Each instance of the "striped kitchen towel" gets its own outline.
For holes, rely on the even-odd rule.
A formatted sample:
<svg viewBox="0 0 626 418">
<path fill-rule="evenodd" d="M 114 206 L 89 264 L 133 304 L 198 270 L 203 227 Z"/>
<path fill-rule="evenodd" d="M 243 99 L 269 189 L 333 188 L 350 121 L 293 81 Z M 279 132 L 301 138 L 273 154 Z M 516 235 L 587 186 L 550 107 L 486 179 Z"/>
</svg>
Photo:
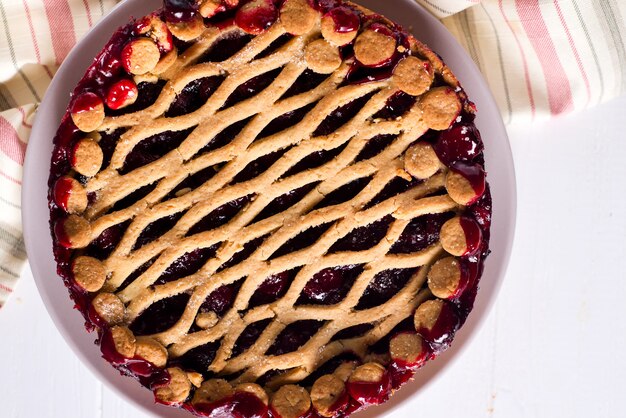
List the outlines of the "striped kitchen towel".
<svg viewBox="0 0 626 418">
<path fill-rule="evenodd" d="M 43 96 L 57 68 L 78 40 L 109 10 L 116 4 L 116 0 L 0 0 L 0 309 L 13 290 L 27 258 L 21 232 L 20 195 L 23 160 L 37 104 Z"/>
<path fill-rule="evenodd" d="M 489 82 L 506 123 L 525 123 L 589 107 L 622 94 L 626 87 L 626 0 L 416 0 L 442 20 L 471 55 Z M 0 307 L 12 291 L 26 259 L 21 233 L 20 212 L 20 194 L 22 163 L 34 113 L 55 71 L 79 38 L 115 4 L 117 0 L 0 0 Z"/>
</svg>

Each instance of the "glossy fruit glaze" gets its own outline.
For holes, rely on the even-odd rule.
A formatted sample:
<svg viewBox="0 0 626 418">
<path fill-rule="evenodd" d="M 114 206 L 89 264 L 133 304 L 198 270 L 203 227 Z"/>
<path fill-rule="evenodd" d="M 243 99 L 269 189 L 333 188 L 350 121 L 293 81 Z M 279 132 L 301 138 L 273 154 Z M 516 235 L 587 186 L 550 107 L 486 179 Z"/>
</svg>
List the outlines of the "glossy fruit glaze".
<svg viewBox="0 0 626 418">
<path fill-rule="evenodd" d="M 417 140 L 430 142 L 441 161 L 452 170 L 465 176 L 480 197 L 463 212 L 462 226 L 468 237 L 468 253 L 461 258 L 465 284 L 455 299 L 446 303 L 433 329 L 418 331 L 428 345 L 426 358 L 412 365 L 396 361 L 390 363 L 382 381 L 373 383 L 355 382 L 349 384 L 345 397 L 338 399 L 335 416 L 346 416 L 368 405 L 385 402 L 391 390 L 404 384 L 424 362 L 447 348 L 472 308 L 488 247 L 491 218 L 491 197 L 485 180 L 482 139 L 474 124 L 474 115 L 464 111 L 450 129 L 440 132 L 430 131 Z M 63 279 L 78 310 L 84 314 L 87 330 L 97 330 L 103 357 L 124 374 L 135 377 L 145 386 L 153 389 L 168 382 L 168 373 L 139 358 L 123 358 L 114 350 L 108 325 L 91 308 L 91 295 L 82 290 L 72 278 L 70 263 L 73 255 L 61 224 L 67 216 L 68 182 L 60 178 L 71 173 L 72 148 L 82 136 L 70 118 L 70 111 L 89 110 L 119 93 L 110 89 L 116 85 L 133 90 L 121 62 L 124 45 L 137 36 L 137 23 L 131 23 L 116 32 L 77 86 L 55 137 L 49 184 L 50 222 L 59 274 Z M 340 302 L 362 270 L 359 264 L 320 270 L 306 285 L 298 303 L 328 305 Z M 364 23 L 395 38 L 398 45 L 407 46 L 410 35 L 401 28 L 378 16 L 364 16 L 361 11 L 339 0 L 317 0 L 313 3 L 322 13 L 332 16 L 338 32 L 348 32 Z M 183 407 L 200 416 L 264 417 L 273 415 L 255 395 L 238 392 L 213 404 L 191 406 L 186 402 Z M 412 221 L 392 248 L 391 253 L 409 253 L 422 250 L 438 241 L 440 228 L 452 214 L 422 216 Z M 136 335 L 147 335 L 169 327 L 177 320 L 187 303 L 188 295 L 183 294 L 159 302 L 143 313 L 131 326 Z M 262 31 L 276 20 L 280 3 L 267 0 L 258 15 L 236 11 L 225 5 L 206 24 L 224 25 L 238 23 L 250 33 Z M 402 287 L 415 269 L 384 270 L 373 279 L 356 309 L 366 309 L 386 301 Z M 171 132 L 140 144 L 141 152 L 129 155 L 123 170 L 129 172 L 158 158 L 180 143 L 187 136 Z M 168 112 L 171 117 L 195 111 L 219 86 L 222 79 L 196 80 L 183 90 Z M 351 44 L 340 50 L 344 58 L 353 61 L 346 83 L 363 83 L 389 78 L 397 62 L 410 52 L 399 52 L 376 68 L 366 67 L 355 61 Z M 381 220 L 354 231 L 335 244 L 334 251 L 362 250 L 376 245 L 384 236 L 391 219 Z M 294 351 L 307 342 L 321 325 L 315 321 L 299 321 L 296 327 L 287 327 L 270 349 L 277 354 Z M 297 269 L 273 275 L 264 280 L 251 299 L 251 307 L 270 303 L 282 297 L 297 274 Z M 172 281 L 196 271 L 215 254 L 215 247 L 190 252 L 174 262 L 161 276 L 159 283 Z M 181 357 L 170 361 L 170 365 L 200 372 L 208 379 L 212 375 L 206 371 L 220 345 L 211 343 L 189 351 Z M 86 248 L 86 254 L 102 259 L 107 257 L 122 237 L 127 223 L 108 228 Z M 140 83 L 137 87 L 137 102 L 120 110 L 109 104 L 105 108 L 108 115 L 129 113 L 148 107 L 158 96 L 164 83 Z M 316 135 L 325 135 L 338 129 L 360 110 L 366 100 L 356 100 L 336 110 L 317 128 Z M 165 0 L 164 9 L 156 13 L 172 23 L 192 20 L 198 13 L 194 3 L 187 0 Z M 240 282 L 214 290 L 202 306 L 201 311 L 221 313 L 232 306 Z M 235 216 L 252 196 L 219 207 L 199 223 L 198 230 L 212 230 Z M 415 97 L 398 92 L 375 117 L 390 120 L 404 115 L 416 101 Z M 276 74 L 267 74 L 255 78 L 236 91 L 228 102 L 229 107 L 257 94 L 273 81 Z M 278 198 L 262 215 L 267 218 L 295 204 L 312 189 L 306 186 Z M 329 195 L 318 206 L 329 206 L 349 199 L 365 187 L 370 179 L 364 178 L 348 184 L 337 195 Z M 324 233 L 328 225 L 306 231 L 278 250 L 285 254 L 305 247 Z M 235 355 L 243 352 L 255 342 L 267 324 L 262 321 L 248 326 L 233 348 Z M 284 176 L 289 176 L 329 161 L 342 150 L 314 152 Z M 208 53 L 204 60 L 226 59 L 245 46 L 250 38 L 240 37 L 222 43 L 219 50 Z M 371 206 L 413 187 L 416 183 L 397 178 L 370 202 Z M 156 222 L 143 232 L 140 245 L 144 245 L 164 233 L 182 214 Z M 265 156 L 251 164 L 237 181 L 244 181 L 258 176 L 283 154 Z M 371 158 L 381 152 L 394 140 L 394 136 L 380 136 L 371 139 L 357 160 Z M 306 71 L 284 97 L 312 89 L 325 79 L 316 74 Z M 104 153 L 104 169 L 123 130 L 103 133 L 100 143 Z M 245 127 L 245 121 L 229 128 L 206 146 L 213 150 L 223 146 Z M 298 123 L 305 116 L 296 111 L 273 122 L 268 135 Z M 414 332 L 408 318 L 372 348 L 384 351 L 392 337 L 402 332 Z M 207 181 L 215 171 L 211 169 L 197 173 L 178 187 L 195 188 Z M 261 237 L 245 247 L 221 268 L 242 262 L 265 237 Z M 369 331 L 368 323 L 344 331 L 336 338 L 348 338 Z M 139 190 L 122 203 L 127 207 L 150 190 Z M 149 262 L 129 277 L 136 277 L 149 267 Z M 306 416 L 319 416 L 313 409 Z"/>
</svg>

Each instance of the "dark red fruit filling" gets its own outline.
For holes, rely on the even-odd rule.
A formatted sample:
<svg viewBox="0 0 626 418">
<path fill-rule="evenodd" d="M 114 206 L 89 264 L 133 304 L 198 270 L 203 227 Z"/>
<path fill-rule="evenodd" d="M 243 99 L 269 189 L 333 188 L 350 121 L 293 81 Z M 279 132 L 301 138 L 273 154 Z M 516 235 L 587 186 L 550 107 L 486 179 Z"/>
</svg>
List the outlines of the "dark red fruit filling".
<svg viewBox="0 0 626 418">
<path fill-rule="evenodd" d="M 302 159 L 287 171 L 283 174 L 282 178 L 286 178 L 304 171 L 320 167 L 340 154 L 345 149 L 346 145 L 345 144 L 334 149 L 317 151 L 310 154 Z"/>
<path fill-rule="evenodd" d="M 206 248 L 198 249 L 186 253 L 174 261 L 160 276 L 156 283 L 161 284 L 177 280 L 195 273 L 210 259 L 214 257 L 219 244 L 217 244 Z"/>
<path fill-rule="evenodd" d="M 357 310 L 366 309 L 381 305 L 389 300 L 399 292 L 419 269 L 389 269 L 378 273 L 373 279 L 363 294 L 356 307 Z"/>
<path fill-rule="evenodd" d="M 214 43 L 202 56 L 199 60 L 198 63 L 209 62 L 221 62 L 229 59 L 249 43 L 254 38 L 250 35 L 233 34 L 221 38 Z"/>
<path fill-rule="evenodd" d="M 178 147 L 188 136 L 194 128 L 190 128 L 182 131 L 167 131 L 154 135 L 139 142 L 127 156 L 124 164 L 121 170 L 119 170 L 120 174 L 126 174 L 134 170 L 157 160 Z"/>
<path fill-rule="evenodd" d="M 202 404 L 196 404 L 191 408 L 197 415 L 216 418 L 220 417 L 251 418 L 264 418 L 268 416 L 268 406 L 263 403 L 260 399 L 253 394 L 245 392 L 236 392 L 236 393 L 218 401 L 212 403 Z"/>
<path fill-rule="evenodd" d="M 391 144 L 392 144 L 396 137 L 395 135 L 377 135 L 368 141 L 368 142 L 359 154 L 356 159 L 357 162 L 375 157 Z"/>
<path fill-rule="evenodd" d="M 259 213 L 253 222 L 257 222 L 282 212 L 290 208 L 300 201 L 320 183 L 315 182 L 310 184 L 286 193 L 276 198 Z"/>
<path fill-rule="evenodd" d="M 213 361 L 220 346 L 220 341 L 213 342 L 210 342 L 187 351 L 184 355 L 170 362 L 171 363 L 181 366 L 184 370 L 194 370 L 202 374 L 205 378 L 210 377 L 209 367 Z"/>
<path fill-rule="evenodd" d="M 294 110 L 280 116 L 269 123 L 257 137 L 257 140 L 261 139 L 282 131 L 295 125 L 303 120 L 304 118 L 317 103 L 312 103 L 299 109 Z"/>
<path fill-rule="evenodd" d="M 272 0 L 252 0 L 249 5 L 254 5 L 254 7 L 243 7 L 238 10 L 235 16 L 235 23 L 242 29 L 248 33 L 257 35 L 263 32 L 271 26 L 278 19 L 278 10 L 275 6 Z"/>
<path fill-rule="evenodd" d="M 256 95 L 268 87 L 276 78 L 283 68 L 279 68 L 255 77 L 254 77 L 237 87 L 229 97 L 223 107 L 225 109 Z"/>
<path fill-rule="evenodd" d="M 363 265 L 348 265 L 344 266 L 323 269 L 314 275 L 305 286 L 299 299 L 297 304 L 313 304 L 330 305 L 338 303 L 343 300 L 351 288 L 356 278 L 360 275 L 363 270 Z"/>
<path fill-rule="evenodd" d="M 302 232 L 295 237 L 289 240 L 278 249 L 269 259 L 273 259 L 308 247 L 314 244 L 332 225 L 332 223 L 328 223 L 312 227 Z"/>
<path fill-rule="evenodd" d="M 448 166 L 460 161 L 463 162 L 471 162 L 475 160 L 478 155 L 482 154 L 483 148 L 483 143 L 479 132 L 473 123 L 462 123 L 454 125 L 447 130 L 441 132 L 437 140 L 433 143 L 433 147 L 439 159 Z"/>
<path fill-rule="evenodd" d="M 484 170 L 482 166 L 475 164 L 471 165 L 466 163 L 460 162 L 456 162 L 451 165 L 450 169 L 455 172 L 462 175 L 470 183 L 476 194 L 479 198 L 485 192 L 486 184 L 486 175 Z"/>
<path fill-rule="evenodd" d="M 374 94 L 375 93 L 370 93 L 352 101 L 338 108 L 325 118 L 323 122 L 319 125 L 313 134 L 313 136 L 323 136 L 328 135 L 334 132 L 354 117 Z"/>
<path fill-rule="evenodd" d="M 250 255 L 254 253 L 264 241 L 268 236 L 263 236 L 250 241 L 245 244 L 242 250 L 234 254 L 227 262 L 223 264 L 219 267 L 218 272 L 236 265 L 250 257 Z"/>
<path fill-rule="evenodd" d="M 454 216 L 451 212 L 440 214 L 424 215 L 413 220 L 409 223 L 399 238 L 392 246 L 390 252 L 394 254 L 401 254 L 417 252 L 423 250 L 439 241 L 440 230 L 442 226 L 446 221 Z"/>
<path fill-rule="evenodd" d="M 191 236 L 195 234 L 212 230 L 224 225 L 232 219 L 251 201 L 253 196 L 250 195 L 241 197 L 230 202 L 215 209 L 192 227 L 188 232 L 186 236 Z"/>
<path fill-rule="evenodd" d="M 248 325 L 238 338 L 234 346 L 233 345 L 232 357 L 235 357 L 239 355 L 244 352 L 254 344 L 262 333 L 267 327 L 271 323 L 271 319 L 267 319 L 265 320 L 259 321 L 252 324 Z"/>
<path fill-rule="evenodd" d="M 349 201 L 358 195 L 370 183 L 371 179 L 368 177 L 355 180 L 342 186 L 329 194 L 321 201 L 318 204 L 315 208 L 316 209 L 337 205 Z"/>
<path fill-rule="evenodd" d="M 173 23 L 187 22 L 192 20 L 195 16 L 197 12 L 197 6 L 195 0 L 164 0 L 164 14 L 167 21 Z"/>
<path fill-rule="evenodd" d="M 151 223 L 142 231 L 132 249 L 136 250 L 160 237 L 164 234 L 172 229 L 184 214 L 186 212 L 179 212 L 179 213 L 167 216 Z"/>
<path fill-rule="evenodd" d="M 70 111 L 73 114 L 85 112 L 92 110 L 103 104 L 101 98 L 94 93 L 88 92 L 78 96 L 74 101 Z"/>
<path fill-rule="evenodd" d="M 115 83 L 110 87 L 105 100 L 108 107 L 113 110 L 116 110 L 122 107 L 129 102 L 133 102 L 138 96 L 138 88 L 132 80 L 126 79 L 121 79 Z"/>
<path fill-rule="evenodd" d="M 460 320 L 457 311 L 453 304 L 446 302 L 445 301 L 443 307 L 435 324 L 431 329 L 424 328 L 416 330 L 429 344 L 435 354 L 439 353 L 447 348 L 453 339 L 456 332 L 460 325 Z"/>
<path fill-rule="evenodd" d="M 482 232 L 480 227 L 476 221 L 468 217 L 464 216 L 460 218 L 460 223 L 466 238 L 466 242 L 467 248 L 466 254 L 471 254 L 475 252 L 480 246 L 482 242 Z"/>
<path fill-rule="evenodd" d="M 378 118 L 388 120 L 393 120 L 404 115 L 413 107 L 417 100 L 417 97 L 409 95 L 401 91 L 399 91 L 389 98 L 383 108 L 373 116 L 374 120 Z"/>
<path fill-rule="evenodd" d="M 332 341 L 347 339 L 356 338 L 364 335 L 376 326 L 372 324 L 360 324 L 350 327 L 346 328 L 340 331 L 333 336 Z"/>
<path fill-rule="evenodd" d="M 212 95 L 219 87 L 225 78 L 221 76 L 214 76 L 212 77 L 206 77 L 197 79 L 189 83 L 176 97 L 165 114 L 166 117 L 175 117 L 193 112 L 205 104 Z"/>
<path fill-rule="evenodd" d="M 210 311 L 215 312 L 218 316 L 222 315 L 232 307 L 236 296 L 243 281 L 239 281 L 228 285 L 223 285 L 210 294 L 202 305 L 200 309 L 201 312 L 205 312 Z"/>
<path fill-rule="evenodd" d="M 143 385 L 150 388 L 157 387 L 168 383 L 170 379 L 169 373 L 166 370 L 158 368 L 149 362 L 137 356 L 133 358 L 127 358 L 120 355 L 115 348 L 112 336 L 110 330 L 104 330 L 100 336 L 100 346 L 103 358 L 127 373 L 136 376 Z"/>
<path fill-rule="evenodd" d="M 295 269 L 288 271 L 272 275 L 265 279 L 255 292 L 252 297 L 249 304 L 250 308 L 274 302 L 282 297 L 287 291 L 289 286 L 295 277 L 299 269 Z"/>
<path fill-rule="evenodd" d="M 358 30 L 360 26 L 360 18 L 358 13 L 352 8 L 344 6 L 332 8 L 323 17 L 330 17 L 334 23 L 334 30 L 339 33 L 349 33 Z"/>
<path fill-rule="evenodd" d="M 126 222 L 112 226 L 106 229 L 94 240 L 90 244 L 86 249 L 86 254 L 93 257 L 103 260 L 107 258 L 112 252 L 120 241 L 130 222 L 131 221 L 126 221 Z"/>
<path fill-rule="evenodd" d="M 390 395 L 391 387 L 391 380 L 389 375 L 386 371 L 379 382 L 347 382 L 347 388 L 348 392 L 353 399 L 363 406 L 380 404 L 386 401 Z"/>
<path fill-rule="evenodd" d="M 285 99 L 311 90 L 317 87 L 324 81 L 328 78 L 328 74 L 320 74 L 316 73 L 309 69 L 308 69 L 303 72 L 289 89 L 285 93 L 280 99 Z"/>
<path fill-rule="evenodd" d="M 149 335 L 159 333 L 167 330 L 177 323 L 185 309 L 190 295 L 183 293 L 156 302 L 151 305 L 137 317 L 129 327 L 133 332 L 137 336 Z"/>
<path fill-rule="evenodd" d="M 393 217 L 389 215 L 366 226 L 357 228 L 342 238 L 335 242 L 329 250 L 329 253 L 347 251 L 364 251 L 370 249 L 375 246 L 386 236 L 389 226 L 393 221 Z"/>
<path fill-rule="evenodd" d="M 68 205 L 68 200 L 72 191 L 72 181 L 68 178 L 61 178 L 55 183 L 53 193 L 53 198 L 55 203 L 66 212 L 68 210 L 67 203 Z"/>
</svg>

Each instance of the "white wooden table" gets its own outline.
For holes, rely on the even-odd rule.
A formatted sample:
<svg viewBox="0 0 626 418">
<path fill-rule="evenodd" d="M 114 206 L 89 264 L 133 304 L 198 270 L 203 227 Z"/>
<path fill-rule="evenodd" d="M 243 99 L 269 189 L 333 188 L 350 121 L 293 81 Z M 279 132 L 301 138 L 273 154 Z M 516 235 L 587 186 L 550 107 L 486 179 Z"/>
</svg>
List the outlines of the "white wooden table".
<svg viewBox="0 0 626 418">
<path fill-rule="evenodd" d="M 517 237 L 510 268 L 496 306 L 482 330 L 466 352 L 438 381 L 398 412 L 393 417 L 508 417 L 625 417 L 623 398 L 626 385 L 626 192 L 626 101 L 625 97 L 582 114 L 559 118 L 548 123 L 510 128 L 510 136 L 517 168 L 519 201 Z M 102 386 L 73 355 L 52 324 L 38 295 L 31 274 L 27 270 L 13 298 L 0 313 L 0 417 L 140 418 L 146 416 Z"/>
</svg>

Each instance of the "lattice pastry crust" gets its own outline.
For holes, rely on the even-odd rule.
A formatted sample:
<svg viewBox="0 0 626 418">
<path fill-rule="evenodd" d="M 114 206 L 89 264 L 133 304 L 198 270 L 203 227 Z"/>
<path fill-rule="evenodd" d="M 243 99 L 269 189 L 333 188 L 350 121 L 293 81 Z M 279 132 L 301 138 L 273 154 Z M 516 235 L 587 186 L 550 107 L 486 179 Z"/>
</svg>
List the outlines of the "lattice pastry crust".
<svg viewBox="0 0 626 418">
<path fill-rule="evenodd" d="M 445 348 L 471 308 L 488 242 L 490 203 L 482 163 L 482 144 L 473 124 L 474 109 L 454 76 L 437 55 L 390 21 L 352 3 L 287 0 L 278 5 L 268 0 L 247 2 L 203 0 L 184 22 L 169 20 L 167 7 L 119 31 L 78 87 L 56 139 L 49 193 L 58 268 L 90 325 L 98 329 L 104 358 L 153 389 L 158 402 L 185 407 L 202 416 L 223 405 L 254 405 L 272 416 L 299 417 L 313 411 L 323 416 L 343 416 L 369 404 L 382 402 L 422 364 Z M 167 328 L 137 326 L 152 315 L 153 322 L 163 319 L 172 300 L 184 300 Z M 148 86 L 163 86 L 151 103 L 139 106 Z M 203 369 L 189 366 L 204 347 L 207 351 Z M 271 286 L 282 287 L 273 300 L 258 301 L 261 288 L 271 297 Z M 104 74 L 106 91 L 95 90 L 90 83 L 99 74 Z M 149 143 L 164 150 L 157 158 L 144 157 Z M 295 85 L 314 79 L 319 82 L 292 94 Z M 185 101 L 201 100 L 193 109 L 184 110 Z M 426 242 L 422 249 L 406 243 L 419 239 Z M 172 149 L 163 144 L 178 136 Z M 217 137 L 225 143 L 212 146 Z"/>
</svg>

